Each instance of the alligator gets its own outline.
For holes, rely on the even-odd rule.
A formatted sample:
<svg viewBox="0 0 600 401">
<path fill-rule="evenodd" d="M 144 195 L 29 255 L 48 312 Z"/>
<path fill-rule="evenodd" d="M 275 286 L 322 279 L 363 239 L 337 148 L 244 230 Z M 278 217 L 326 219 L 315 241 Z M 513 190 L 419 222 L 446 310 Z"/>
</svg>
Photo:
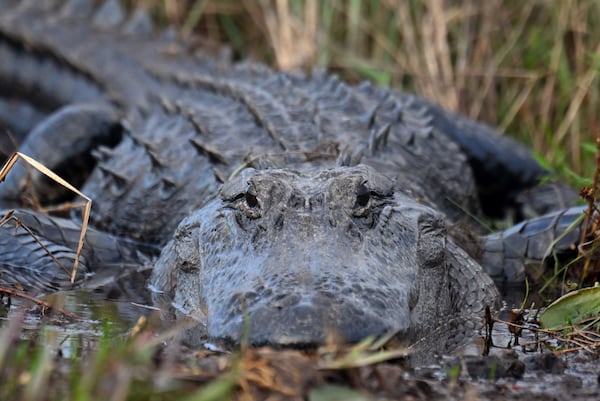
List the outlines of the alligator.
<svg viewBox="0 0 600 401">
<path fill-rule="evenodd" d="M 391 333 L 410 343 L 448 333 L 444 345 L 458 343 L 478 326 L 485 307 L 498 307 L 498 291 L 494 283 L 520 282 L 524 277 L 523 258 L 542 260 L 549 236 L 575 219 L 580 209 L 559 212 L 479 240 L 480 259 L 452 234 L 454 226 L 473 226 L 472 216 L 497 217 L 508 211 L 522 219 L 526 194 L 548 175 L 523 146 L 486 125 L 441 108 L 429 100 L 366 82 L 352 86 L 325 72 L 279 72 L 253 62 L 234 62 L 221 55 L 209 54 L 167 32 L 156 32 L 146 11 L 125 12 L 115 0 L 98 5 L 86 0 L 36 2 L 0 0 L 0 122 L 3 137 L 14 139 L 21 153 L 30 155 L 78 186 L 93 200 L 91 223 L 75 283 L 57 266 L 74 262 L 79 226 L 66 217 L 47 216 L 26 205 L 53 204 L 69 199 L 65 193 L 50 187 L 42 175 L 16 165 L 0 187 L 1 207 L 11 209 L 0 231 L 0 283 L 42 293 L 91 285 L 97 275 L 121 277 L 140 266 L 151 270 L 148 287 L 167 319 L 191 322 L 183 337 L 192 345 L 207 339 L 236 344 L 244 336 L 254 345 L 307 346 L 332 341 L 355 342 L 372 335 Z M 554 196 L 547 202 L 533 202 L 543 212 L 557 205 Z M 6 156 L 11 152 L 8 139 L 3 141 Z"/>
</svg>

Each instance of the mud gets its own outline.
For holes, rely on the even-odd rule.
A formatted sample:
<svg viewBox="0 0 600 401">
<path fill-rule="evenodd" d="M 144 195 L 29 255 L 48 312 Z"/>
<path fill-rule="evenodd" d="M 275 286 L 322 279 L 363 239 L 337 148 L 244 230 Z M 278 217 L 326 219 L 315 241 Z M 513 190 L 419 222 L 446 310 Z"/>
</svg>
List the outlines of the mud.
<svg viewBox="0 0 600 401">
<path fill-rule="evenodd" d="M 327 347 L 317 350 L 278 350 L 270 348 L 246 349 L 230 352 L 214 351 L 208 343 L 204 349 L 188 349 L 175 341 L 161 342 L 154 348 L 152 360 L 154 370 L 142 379 L 154 384 L 157 374 L 167 375 L 182 388 L 196 389 L 200 386 L 222 380 L 233 380 L 235 389 L 233 399 L 308 400 L 333 399 L 481 400 L 600 400 L 600 360 L 592 352 L 580 351 L 557 355 L 546 345 L 536 346 L 534 333 L 523 332 L 517 347 L 506 325 L 495 323 L 493 331 L 493 344 L 488 355 L 483 356 L 484 342 L 482 337 L 476 337 L 453 355 L 447 355 L 426 366 L 414 366 L 409 355 L 390 358 L 378 363 L 368 363 L 368 356 L 376 353 L 365 352 L 362 358 L 347 359 L 353 350 Z M 157 312 L 147 305 L 145 299 L 124 299 L 121 293 L 68 292 L 54 295 L 45 299 L 78 315 L 80 319 L 74 319 L 13 297 L 11 306 L 4 309 L 0 331 L 5 330 L 10 319 L 22 319 L 19 338 L 40 343 L 51 336 L 56 347 L 55 362 L 69 367 L 69 360 L 93 354 L 98 343 L 108 330 L 126 340 L 143 315 L 145 337 L 151 339 L 168 328 L 161 327 Z M 344 360 L 349 362 L 332 364 Z"/>
</svg>

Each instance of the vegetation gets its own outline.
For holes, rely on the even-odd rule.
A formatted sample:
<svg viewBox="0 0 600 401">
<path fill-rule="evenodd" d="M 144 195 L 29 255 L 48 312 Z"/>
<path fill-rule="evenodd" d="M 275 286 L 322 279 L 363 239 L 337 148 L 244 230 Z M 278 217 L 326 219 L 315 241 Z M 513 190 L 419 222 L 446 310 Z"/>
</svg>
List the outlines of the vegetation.
<svg viewBox="0 0 600 401">
<path fill-rule="evenodd" d="M 230 0 L 214 1 L 140 0 L 131 4 L 149 7 L 160 22 L 180 27 L 183 36 L 197 34 L 217 46 L 227 45 L 236 59 L 258 59 L 280 69 L 307 69 L 320 66 L 341 75 L 351 83 L 368 78 L 379 84 L 413 92 L 433 100 L 446 108 L 486 122 L 530 145 L 541 163 L 577 188 L 586 186 L 585 202 L 595 201 L 600 193 L 596 177 L 600 166 L 597 159 L 596 137 L 600 135 L 598 110 L 600 105 L 600 5 L 596 0 L 537 1 L 495 0 L 481 2 L 469 0 L 327 0 L 263 0 L 252 2 Z M 593 284 L 600 268 L 591 250 L 597 249 L 594 226 L 586 235 L 586 252 L 570 264 L 558 266 L 546 286 L 566 288 L 565 277 L 575 282 L 574 288 L 585 283 Z M 590 206 L 590 223 L 596 210 Z"/>
<path fill-rule="evenodd" d="M 595 0 L 537 0 L 526 2 L 515 0 L 325 0 L 259 0 L 255 1 L 213 0 L 128 0 L 129 7 L 148 7 L 160 25 L 174 24 L 184 36 L 199 35 L 203 46 L 215 49 L 228 46 L 235 58 L 260 60 L 281 69 L 324 67 L 352 82 L 367 79 L 428 97 L 445 107 L 497 126 L 535 149 L 541 161 L 578 186 L 599 167 L 593 162 L 596 149 L 593 138 L 598 134 L 600 39 L 600 3 Z M 267 393 L 274 399 L 307 398 L 311 400 L 340 399 L 366 399 L 372 377 L 380 374 L 372 364 L 403 356 L 394 350 L 382 353 L 369 341 L 348 350 L 322 350 L 314 356 L 295 351 L 243 350 L 234 355 L 168 350 L 142 320 L 127 337 L 114 330 L 108 321 L 94 344 L 85 344 L 90 338 L 83 336 L 67 358 L 52 330 L 43 331 L 33 340 L 19 340 L 24 318 L 12 318 L 0 327 L 0 399 L 11 400 L 113 400 L 180 399 L 193 400 L 260 399 Z M 386 394 L 393 399 L 409 394 L 415 398 L 429 398 L 424 383 L 389 385 L 405 392 Z M 405 374 L 396 364 L 383 370 L 389 382 Z M 589 338 L 591 312 L 585 310 L 579 330 Z M 597 302 L 599 291 L 592 290 L 581 293 Z M 184 362 L 171 355 L 188 355 Z M 571 308 L 572 300 L 557 303 Z M 581 344 L 580 338 L 575 338 L 573 348 Z M 0 301 L 0 315 L 7 312 Z M 599 340 L 582 348 L 594 348 Z M 345 383 L 363 391 L 349 390 Z"/>
<path fill-rule="evenodd" d="M 24 319 L 13 316 L 10 322 L 0 330 L 0 376 L 3 384 L 0 388 L 0 399 L 13 401 L 96 400 L 183 400 L 190 401 L 259 400 L 268 398 L 272 400 L 302 400 L 307 394 L 309 400 L 369 400 L 363 392 L 372 392 L 375 387 L 369 377 L 376 374 L 374 364 L 405 357 L 407 352 L 402 349 L 380 351 L 383 343 L 370 339 L 348 348 L 324 347 L 312 353 L 295 350 L 275 350 L 268 348 L 243 348 L 234 354 L 183 349 L 174 342 L 166 346 L 162 342 L 173 335 L 176 330 L 157 336 L 144 318 L 140 319 L 128 336 L 115 331 L 110 322 L 105 322 L 102 331 L 91 346 L 85 344 L 91 336 L 77 335 L 67 356 L 56 331 L 42 330 L 36 340 L 18 340 Z M 393 380 L 402 380 L 402 366 L 389 366 L 388 373 L 393 372 L 387 392 L 389 398 L 395 399 L 406 393 L 419 394 L 419 385 L 394 387 Z"/>
<path fill-rule="evenodd" d="M 468 0 L 327 0 L 265 0 L 246 2 L 231 0 L 130 0 L 131 5 L 149 7 L 160 22 L 179 26 L 184 35 L 194 33 L 217 46 L 228 45 L 236 58 L 258 59 L 281 69 L 323 67 L 338 73 L 350 81 L 368 79 L 428 97 L 447 108 L 489 123 L 531 145 L 542 161 L 578 186 L 582 183 L 581 177 L 592 177 L 600 104 L 600 82 L 597 77 L 600 58 L 600 3 L 594 0 L 539 0 L 524 2 L 517 0 L 491 0 L 483 2 Z"/>
</svg>

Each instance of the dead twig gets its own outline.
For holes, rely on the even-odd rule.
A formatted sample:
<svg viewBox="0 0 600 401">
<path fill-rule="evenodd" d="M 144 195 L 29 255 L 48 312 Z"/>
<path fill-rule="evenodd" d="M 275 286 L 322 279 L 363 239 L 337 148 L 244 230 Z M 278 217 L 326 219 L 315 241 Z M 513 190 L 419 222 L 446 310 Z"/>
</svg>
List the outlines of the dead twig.
<svg viewBox="0 0 600 401">
<path fill-rule="evenodd" d="M 584 248 L 586 243 L 597 244 L 598 219 L 593 217 L 598 215 L 598 210 L 596 206 L 596 202 L 599 198 L 600 194 L 600 135 L 596 139 L 595 171 L 594 172 L 592 186 L 581 188 L 580 195 L 586 202 L 589 205 L 585 215 L 585 219 L 581 235 L 578 250 L 580 255 L 585 256 L 587 252 Z M 591 263 L 593 258 L 587 255 L 581 273 L 580 281 L 584 282 L 589 272 Z M 585 241 L 591 236 L 592 241 Z"/>
<path fill-rule="evenodd" d="M 11 220 L 15 222 L 15 229 L 16 231 L 19 227 L 26 231 L 32 238 L 40 247 L 65 273 L 69 275 L 71 274 L 68 270 L 37 237 L 33 231 L 28 227 L 19 219 L 14 215 L 14 210 L 9 210 L 5 215 L 0 218 L 0 228 L 6 224 Z"/>
<path fill-rule="evenodd" d="M 22 159 L 41 173 L 45 175 L 52 180 L 56 182 L 80 196 L 86 200 L 86 202 L 83 208 L 82 225 L 75 258 L 70 276 L 71 283 L 74 283 L 79 264 L 80 257 L 87 228 L 91 209 L 92 200 L 58 175 L 34 159 L 20 152 L 14 152 L 11 156 L 0 170 L 0 182 L 2 182 L 10 170 L 20 157 Z"/>
<path fill-rule="evenodd" d="M 506 324 L 512 334 L 518 332 L 521 334 L 525 329 L 535 334 L 535 341 L 530 341 L 519 344 L 525 349 L 530 346 L 535 346 L 536 350 L 542 344 L 546 344 L 551 340 L 556 340 L 565 344 L 565 348 L 552 351 L 557 355 L 561 355 L 566 353 L 580 350 L 584 350 L 593 353 L 597 353 L 600 348 L 600 334 L 593 331 L 579 328 L 583 325 L 598 318 L 593 317 L 572 325 L 553 329 L 544 329 L 540 327 L 535 323 L 524 322 L 518 323 L 498 319 L 494 319 L 494 322 Z M 543 335 L 546 337 L 539 337 Z"/>
<path fill-rule="evenodd" d="M 76 314 L 68 311 L 62 308 L 56 308 L 51 304 L 38 298 L 34 297 L 22 292 L 12 289 L 0 286 L 0 293 L 21 298 L 27 300 L 45 308 L 50 309 L 55 309 L 62 314 L 70 318 L 78 320 L 82 320 L 82 318 Z"/>
</svg>

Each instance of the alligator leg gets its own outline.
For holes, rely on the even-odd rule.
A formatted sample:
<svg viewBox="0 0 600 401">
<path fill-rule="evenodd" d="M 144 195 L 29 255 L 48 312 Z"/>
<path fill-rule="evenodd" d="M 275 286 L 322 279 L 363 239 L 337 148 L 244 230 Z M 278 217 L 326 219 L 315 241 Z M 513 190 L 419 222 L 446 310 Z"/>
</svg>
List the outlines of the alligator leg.
<svg viewBox="0 0 600 401">
<path fill-rule="evenodd" d="M 535 276 L 534 268 L 554 263 L 554 256 L 568 255 L 570 252 L 574 257 L 580 237 L 583 221 L 582 215 L 588 206 L 579 206 L 552 213 L 533 219 L 522 222 L 504 231 L 493 233 L 483 238 L 482 247 L 481 263 L 498 286 L 515 284 L 524 282 L 526 275 Z"/>
<path fill-rule="evenodd" d="M 91 151 L 101 145 L 113 146 L 120 140 L 122 128 L 116 112 L 104 105 L 90 104 L 78 104 L 63 107 L 42 121 L 28 136 L 20 148 L 21 152 L 35 159 L 65 179 L 76 187 L 82 184 L 91 171 L 95 163 Z M 0 197 L 4 202 L 4 207 L 20 204 L 25 186 L 38 202 L 55 202 L 65 200 L 65 193 L 56 185 L 48 186 L 46 178 L 37 172 L 29 172 L 23 165 L 16 164 L 6 178 L 6 182 L 0 186 Z"/>
<path fill-rule="evenodd" d="M 447 321 L 447 332 L 454 334 L 448 337 L 447 343 L 448 349 L 454 349 L 463 342 L 465 338 L 471 338 L 473 333 L 481 327 L 481 320 L 485 315 L 485 310 L 488 306 L 492 312 L 500 310 L 498 289 L 490 277 L 481 273 L 481 268 L 466 252 L 451 241 L 448 241 L 447 247 L 452 251 L 447 253 L 449 268 L 449 274 L 451 293 L 452 310 L 459 312 L 455 318 Z"/>
<path fill-rule="evenodd" d="M 0 256 L 0 286 L 18 285 L 29 292 L 46 293 L 73 288 L 70 279 L 81 227 L 69 220 L 55 217 L 50 217 L 36 212 L 24 210 L 0 211 Z M 159 252 L 154 247 L 118 237 L 89 228 L 86 236 L 75 283 L 78 288 L 92 288 L 106 284 L 138 270 L 146 264 L 148 255 Z"/>
</svg>

